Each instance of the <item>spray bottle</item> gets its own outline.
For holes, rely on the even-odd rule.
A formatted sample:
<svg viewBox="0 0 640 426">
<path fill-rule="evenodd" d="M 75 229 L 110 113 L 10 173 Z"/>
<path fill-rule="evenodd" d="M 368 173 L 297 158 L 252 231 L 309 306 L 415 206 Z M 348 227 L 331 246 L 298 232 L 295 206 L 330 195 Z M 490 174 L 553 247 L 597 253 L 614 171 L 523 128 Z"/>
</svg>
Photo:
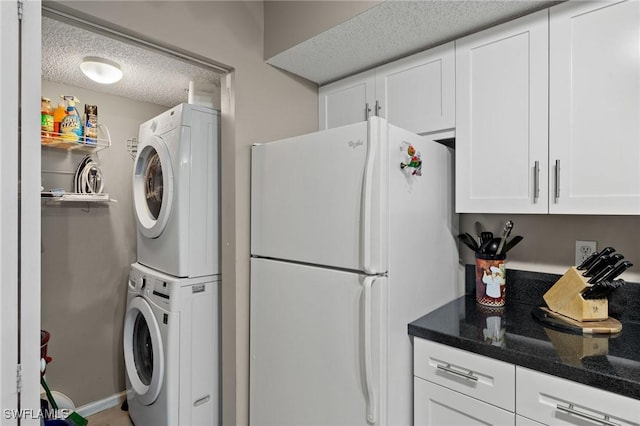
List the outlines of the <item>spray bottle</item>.
<svg viewBox="0 0 640 426">
<path fill-rule="evenodd" d="M 54 129 L 54 135 L 56 138 L 60 138 L 60 125 L 65 116 L 67 115 L 66 108 L 63 102 L 59 102 L 57 107 L 54 111 L 53 115 Z"/>
<path fill-rule="evenodd" d="M 89 105 L 85 104 L 84 116 L 85 132 L 85 140 L 86 144 L 94 145 L 97 144 L 98 130 L 97 128 L 98 124 L 98 110 L 97 105 Z"/>
<path fill-rule="evenodd" d="M 62 139 L 82 143 L 83 139 L 83 128 L 82 119 L 75 105 L 79 101 L 75 96 L 65 95 L 61 96 L 67 103 L 67 115 L 62 120 L 60 124 L 60 131 Z"/>
</svg>

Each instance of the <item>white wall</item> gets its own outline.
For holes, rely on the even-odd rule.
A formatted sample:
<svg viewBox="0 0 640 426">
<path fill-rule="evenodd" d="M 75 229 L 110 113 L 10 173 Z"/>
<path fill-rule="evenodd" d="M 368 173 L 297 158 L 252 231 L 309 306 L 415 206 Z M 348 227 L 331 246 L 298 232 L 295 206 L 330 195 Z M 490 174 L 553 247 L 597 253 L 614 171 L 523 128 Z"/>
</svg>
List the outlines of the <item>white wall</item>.
<svg viewBox="0 0 640 426">
<path fill-rule="evenodd" d="M 68 395 L 77 406 L 108 397 L 125 389 L 125 382 L 122 349 L 122 335 L 129 265 L 136 260 L 136 231 L 132 199 L 132 175 L 133 161 L 125 146 L 128 138 L 137 137 L 139 124 L 168 109 L 164 107 L 55 83 L 42 81 L 43 97 L 49 97 L 56 106 L 60 95 L 74 95 L 81 100 L 77 107 L 82 115 L 85 103 L 98 105 L 98 121 L 108 126 L 112 139 L 112 147 L 98 152 L 97 158 L 105 180 L 104 190 L 118 203 L 96 204 L 53 205 L 42 203 L 42 275 L 41 280 L 42 328 L 52 333 L 47 353 L 54 358 L 47 370 L 47 380 L 50 387 Z M 43 148 L 41 169 L 74 172 L 84 154 Z M 42 173 L 42 185 L 47 189 L 62 188 L 72 191 L 73 174 Z"/>
<path fill-rule="evenodd" d="M 345 21 L 380 3 L 380 1 L 351 0 L 331 1 L 322 0 L 294 1 L 284 1 L 270 0 L 265 2 L 264 9 L 265 32 L 264 49 L 264 59 L 270 58 Z"/>
<path fill-rule="evenodd" d="M 62 3 L 70 8 L 133 31 L 149 39 L 207 57 L 234 69 L 230 78 L 235 83 L 229 92 L 223 93 L 222 118 L 222 372 L 223 425 L 248 425 L 249 307 L 249 233 L 250 147 L 252 143 L 267 141 L 318 130 L 317 85 L 267 66 L 263 59 L 264 6 L 262 1 L 68 1 Z"/>
<path fill-rule="evenodd" d="M 575 240 L 597 241 L 599 250 L 607 246 L 611 246 L 636 265 L 620 277 L 628 281 L 640 283 L 640 216 L 598 216 L 576 215 L 510 215 L 488 214 L 463 214 L 460 218 L 460 231 L 475 234 L 475 221 L 480 221 L 487 229 L 495 234 L 500 233 L 507 219 L 515 223 L 511 235 L 522 235 L 525 239 L 507 254 L 507 268 L 561 274 L 574 264 Z M 463 262 L 468 265 L 476 263 L 471 250 L 462 244 L 460 250 Z"/>
</svg>

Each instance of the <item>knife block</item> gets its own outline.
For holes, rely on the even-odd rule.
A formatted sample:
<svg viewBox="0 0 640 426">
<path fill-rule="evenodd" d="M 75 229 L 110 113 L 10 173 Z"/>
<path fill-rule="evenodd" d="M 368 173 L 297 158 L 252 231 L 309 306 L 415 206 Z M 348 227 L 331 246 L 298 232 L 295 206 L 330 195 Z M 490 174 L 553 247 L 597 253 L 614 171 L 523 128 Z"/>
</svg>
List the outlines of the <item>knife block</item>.
<svg viewBox="0 0 640 426">
<path fill-rule="evenodd" d="M 599 321 L 608 319 L 608 299 L 599 299 L 585 300 L 582 296 L 582 292 L 591 285 L 587 283 L 589 278 L 583 276 L 575 267 L 571 267 L 544 295 L 543 298 L 550 310 L 578 321 Z"/>
</svg>

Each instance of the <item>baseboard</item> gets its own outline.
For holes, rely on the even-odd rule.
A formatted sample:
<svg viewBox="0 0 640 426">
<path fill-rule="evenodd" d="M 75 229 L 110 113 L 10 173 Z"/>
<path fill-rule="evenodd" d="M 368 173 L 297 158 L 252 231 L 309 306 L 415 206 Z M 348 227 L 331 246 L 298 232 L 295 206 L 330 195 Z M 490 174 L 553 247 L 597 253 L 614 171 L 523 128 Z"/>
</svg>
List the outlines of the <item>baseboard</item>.
<svg viewBox="0 0 640 426">
<path fill-rule="evenodd" d="M 87 417 L 94 414 L 113 407 L 122 404 L 126 398 L 126 391 L 124 391 L 119 393 L 100 400 L 89 403 L 75 409 L 75 412 L 84 417 Z"/>
</svg>

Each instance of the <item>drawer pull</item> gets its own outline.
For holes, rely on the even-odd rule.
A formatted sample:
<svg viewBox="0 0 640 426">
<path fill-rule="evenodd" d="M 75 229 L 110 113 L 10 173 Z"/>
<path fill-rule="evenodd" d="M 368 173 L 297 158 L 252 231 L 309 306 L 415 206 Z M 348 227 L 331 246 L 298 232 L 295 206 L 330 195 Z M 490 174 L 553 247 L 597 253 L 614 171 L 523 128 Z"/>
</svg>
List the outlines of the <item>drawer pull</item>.
<svg viewBox="0 0 640 426">
<path fill-rule="evenodd" d="M 539 161 L 535 161 L 534 163 L 533 172 L 534 183 L 533 196 L 533 202 L 536 203 L 539 197 L 540 190 L 539 181 L 540 172 L 539 165 Z"/>
<path fill-rule="evenodd" d="M 443 365 L 438 364 L 436 369 L 440 370 L 474 381 L 478 381 L 478 377 L 473 374 L 473 371 L 469 371 L 466 373 L 457 370 L 452 368 L 450 365 L 451 364 Z"/>
<path fill-rule="evenodd" d="M 571 404 L 567 407 L 560 405 L 562 404 L 557 404 L 557 409 L 564 412 L 586 419 L 599 423 L 603 425 L 612 426 L 620 426 L 620 424 L 609 421 L 609 416 L 605 416 L 602 418 L 578 411 L 575 409 L 573 404 Z"/>
</svg>

